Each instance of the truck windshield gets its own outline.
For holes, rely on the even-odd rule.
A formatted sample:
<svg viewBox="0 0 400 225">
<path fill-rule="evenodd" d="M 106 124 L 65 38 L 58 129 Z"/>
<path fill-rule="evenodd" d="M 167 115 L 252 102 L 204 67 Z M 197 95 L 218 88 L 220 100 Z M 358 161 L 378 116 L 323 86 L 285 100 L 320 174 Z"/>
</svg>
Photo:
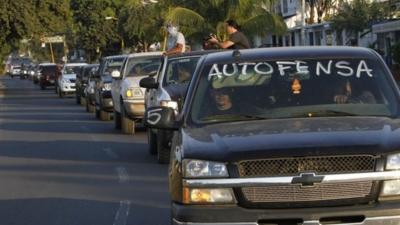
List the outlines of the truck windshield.
<svg viewBox="0 0 400 225">
<path fill-rule="evenodd" d="M 312 117 L 352 116 L 380 116 L 389 117 L 396 116 L 398 112 L 398 103 L 394 92 L 388 80 L 388 75 L 378 62 L 368 59 L 338 58 L 336 59 L 299 59 L 291 60 L 218 63 L 205 66 L 201 74 L 191 111 L 192 121 L 200 124 L 217 122 L 285 118 Z"/>
<path fill-rule="evenodd" d="M 157 57 L 136 58 L 131 58 L 128 60 L 128 64 L 127 64 L 125 77 L 131 77 L 142 76 L 155 75 L 158 71 L 161 64 L 161 61 L 162 57 L 160 56 L 155 56 Z"/>
<path fill-rule="evenodd" d="M 67 66 L 69 67 L 65 67 L 64 74 L 77 74 L 79 72 L 80 68 L 80 66 Z"/>
<path fill-rule="evenodd" d="M 104 74 L 109 74 L 110 76 L 112 72 L 116 70 L 119 71 L 121 71 L 123 64 L 125 58 L 116 58 L 112 59 L 109 59 L 107 63 L 106 68 L 104 72 Z"/>
<path fill-rule="evenodd" d="M 164 77 L 166 85 L 167 84 L 179 84 L 186 83 L 190 81 L 193 73 L 194 73 L 197 63 L 200 58 L 200 56 L 194 56 L 196 57 L 180 58 L 172 59 L 168 61 L 168 64 L 166 72 L 166 76 Z"/>
</svg>

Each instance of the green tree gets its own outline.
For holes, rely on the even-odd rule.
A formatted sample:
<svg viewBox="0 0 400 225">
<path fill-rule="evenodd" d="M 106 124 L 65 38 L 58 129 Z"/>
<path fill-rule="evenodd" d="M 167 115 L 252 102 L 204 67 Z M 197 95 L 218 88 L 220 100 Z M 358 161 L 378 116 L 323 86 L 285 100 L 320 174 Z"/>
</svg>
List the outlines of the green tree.
<svg viewBox="0 0 400 225">
<path fill-rule="evenodd" d="M 162 38 L 162 32 L 161 28 L 163 24 L 163 3 L 157 4 L 143 4 L 142 1 L 127 1 L 122 9 L 118 19 L 119 25 L 119 30 L 122 36 L 128 45 L 129 46 L 138 48 L 141 47 L 143 51 L 147 51 L 150 45 L 161 40 Z"/>
<path fill-rule="evenodd" d="M 251 36 L 256 35 L 264 35 L 268 33 L 273 34 L 284 34 L 287 30 L 286 25 L 281 17 L 275 14 L 271 13 L 271 9 L 275 1 L 271 0 L 210 0 L 206 1 L 176 1 L 181 5 L 185 7 L 185 8 L 178 6 L 172 6 L 167 14 L 166 19 L 175 22 L 179 24 L 191 34 L 201 34 L 200 37 L 211 32 L 215 33 L 222 39 L 226 38 L 225 30 L 223 24 L 228 19 L 234 19 L 238 21 L 245 33 Z"/>
<path fill-rule="evenodd" d="M 105 0 L 71 0 L 71 9 L 73 10 L 74 28 L 72 32 L 76 34 L 75 47 L 77 48 L 84 49 L 89 58 L 89 61 L 95 61 L 99 56 L 104 55 L 114 54 L 121 50 L 121 37 L 118 35 L 117 22 L 113 20 L 106 20 L 106 17 L 113 18 L 117 17 L 122 3 L 121 1 Z"/>
<path fill-rule="evenodd" d="M 45 34 L 62 34 L 69 28 L 72 23 L 69 7 L 69 0 L 3 0 L 0 6 L 0 58 L 1 58 L 20 47 L 20 40 L 24 38 L 32 41 L 31 44 L 37 43 L 40 37 Z M 33 49 L 36 46 L 32 46 Z"/>
<path fill-rule="evenodd" d="M 351 2 L 342 2 L 338 10 L 337 14 L 332 17 L 331 20 L 333 23 L 333 28 L 338 31 L 346 30 L 356 41 L 360 32 L 364 32 L 364 30 L 368 29 L 367 33 L 372 30 L 372 24 L 375 22 L 387 19 L 390 15 L 390 11 L 388 10 L 387 5 L 377 2 L 372 2 L 368 0 L 355 0 Z"/>
</svg>

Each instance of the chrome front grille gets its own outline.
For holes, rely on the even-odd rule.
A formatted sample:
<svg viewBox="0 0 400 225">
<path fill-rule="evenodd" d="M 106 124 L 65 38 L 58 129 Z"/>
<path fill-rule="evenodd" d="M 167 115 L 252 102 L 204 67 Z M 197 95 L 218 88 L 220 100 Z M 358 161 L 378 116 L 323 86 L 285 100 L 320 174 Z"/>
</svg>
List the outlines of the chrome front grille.
<svg viewBox="0 0 400 225">
<path fill-rule="evenodd" d="M 326 201 L 330 200 L 347 199 L 362 198 L 369 197 L 374 182 L 369 181 L 365 182 L 358 182 L 334 184 L 318 184 L 311 187 L 303 187 L 300 185 L 276 186 L 260 187 L 249 187 L 241 188 L 245 199 L 250 202 L 257 203 L 274 203 L 279 202 L 283 203 L 298 202 Z"/>
<path fill-rule="evenodd" d="M 304 172 L 313 172 L 317 174 L 331 174 L 350 173 L 369 172 L 373 172 L 375 169 L 376 157 L 369 155 L 354 155 L 350 156 L 324 156 L 310 157 L 288 158 L 267 159 L 243 161 L 239 162 L 238 167 L 240 177 L 254 177 L 287 176 L 294 176 Z"/>
</svg>

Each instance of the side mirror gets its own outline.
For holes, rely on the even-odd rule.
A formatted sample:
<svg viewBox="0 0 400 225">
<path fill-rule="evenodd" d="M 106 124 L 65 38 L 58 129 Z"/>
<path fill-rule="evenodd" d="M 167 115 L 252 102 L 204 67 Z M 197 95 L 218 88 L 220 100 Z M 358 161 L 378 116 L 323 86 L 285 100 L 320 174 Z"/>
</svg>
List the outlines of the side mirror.
<svg viewBox="0 0 400 225">
<path fill-rule="evenodd" d="M 139 83 L 140 87 L 150 89 L 157 89 L 159 85 L 153 77 L 144 77 L 146 78 L 142 78 Z"/>
<path fill-rule="evenodd" d="M 112 78 L 118 79 L 121 78 L 121 74 L 120 71 L 116 70 L 114 70 L 111 74 Z"/>
<path fill-rule="evenodd" d="M 167 107 L 151 107 L 146 110 L 145 117 L 145 126 L 149 128 L 154 128 L 168 130 L 174 130 L 178 129 L 178 125 L 176 121 L 175 120 L 175 113 L 174 109 Z"/>
</svg>

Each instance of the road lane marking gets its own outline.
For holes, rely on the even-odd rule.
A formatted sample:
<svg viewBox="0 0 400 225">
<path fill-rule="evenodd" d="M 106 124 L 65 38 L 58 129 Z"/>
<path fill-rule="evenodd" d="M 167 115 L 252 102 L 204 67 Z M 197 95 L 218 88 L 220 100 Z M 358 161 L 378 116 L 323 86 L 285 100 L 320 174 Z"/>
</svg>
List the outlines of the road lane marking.
<svg viewBox="0 0 400 225">
<path fill-rule="evenodd" d="M 110 148 L 103 148 L 103 151 L 110 157 L 114 159 L 118 159 L 120 157 Z"/>
<path fill-rule="evenodd" d="M 130 209 L 130 204 L 132 203 L 128 200 L 124 200 L 126 201 L 120 201 L 119 209 L 118 210 L 115 217 L 113 225 L 126 225 L 127 223 L 128 218 Z"/>
<path fill-rule="evenodd" d="M 129 181 L 129 176 L 126 169 L 123 167 L 116 167 L 116 169 L 115 169 L 118 175 L 119 181 L 119 183 L 125 183 Z"/>
</svg>

